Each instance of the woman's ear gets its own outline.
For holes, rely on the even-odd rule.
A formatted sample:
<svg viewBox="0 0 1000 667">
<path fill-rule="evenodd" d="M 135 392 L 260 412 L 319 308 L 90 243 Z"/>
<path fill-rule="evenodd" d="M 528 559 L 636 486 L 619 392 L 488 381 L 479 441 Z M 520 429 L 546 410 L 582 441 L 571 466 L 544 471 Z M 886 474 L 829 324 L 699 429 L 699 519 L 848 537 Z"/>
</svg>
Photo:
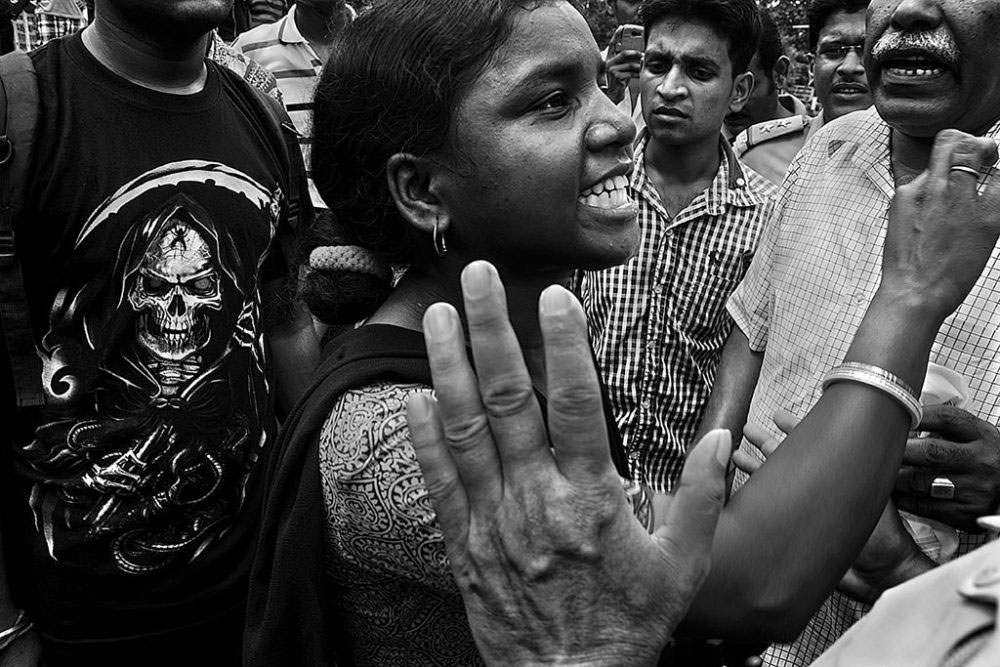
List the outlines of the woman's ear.
<svg viewBox="0 0 1000 667">
<path fill-rule="evenodd" d="M 440 167 L 428 158 L 406 153 L 396 153 L 387 160 L 386 176 L 389 190 L 402 217 L 410 224 L 428 234 L 433 234 L 436 224 L 440 227 L 439 232 L 443 232 L 450 222 L 441 201 L 436 192 L 436 181 Z"/>
</svg>

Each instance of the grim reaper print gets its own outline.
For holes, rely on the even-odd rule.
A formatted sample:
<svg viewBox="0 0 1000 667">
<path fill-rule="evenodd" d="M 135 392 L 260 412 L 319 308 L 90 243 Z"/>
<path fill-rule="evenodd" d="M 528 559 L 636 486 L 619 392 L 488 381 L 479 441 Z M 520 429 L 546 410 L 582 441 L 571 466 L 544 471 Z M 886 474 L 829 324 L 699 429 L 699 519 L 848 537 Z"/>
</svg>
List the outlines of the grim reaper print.
<svg viewBox="0 0 1000 667">
<path fill-rule="evenodd" d="M 38 475 L 30 498 L 37 528 L 44 533 L 50 556 L 57 559 L 74 548 L 101 549 L 120 572 L 153 573 L 173 563 L 191 562 L 226 531 L 243 504 L 247 480 L 266 437 L 268 391 L 263 342 L 259 328 L 260 299 L 257 286 L 266 249 L 276 230 L 281 193 L 268 191 L 245 175 L 215 163 L 183 162 L 150 172 L 119 189 L 91 216 L 75 241 L 76 253 L 111 259 L 110 266 L 60 290 L 50 313 L 50 327 L 42 342 L 43 380 L 53 417 L 40 427 L 23 455 Z M 264 227 L 264 238 L 253 238 L 251 229 Z"/>
</svg>

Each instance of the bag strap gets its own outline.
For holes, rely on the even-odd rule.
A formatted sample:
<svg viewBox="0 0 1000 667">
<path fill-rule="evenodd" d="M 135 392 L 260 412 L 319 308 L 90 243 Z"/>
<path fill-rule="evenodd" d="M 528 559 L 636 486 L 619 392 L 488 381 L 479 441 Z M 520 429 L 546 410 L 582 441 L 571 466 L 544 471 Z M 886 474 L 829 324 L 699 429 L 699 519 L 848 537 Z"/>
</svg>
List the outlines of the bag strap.
<svg viewBox="0 0 1000 667">
<path fill-rule="evenodd" d="M 45 401 L 41 380 L 41 366 L 32 332 L 22 271 L 15 250 L 14 222 L 23 210 L 29 171 L 40 111 L 37 77 L 28 54 L 16 51 L 0 57 L 0 326 L 3 330 L 18 407 L 41 406 Z"/>
<path fill-rule="evenodd" d="M 263 469 L 265 490 L 259 539 L 250 578 L 244 646 L 244 664 L 248 667 L 266 667 L 274 664 L 348 667 L 354 664 L 349 635 L 333 601 L 336 592 L 330 589 L 326 576 L 324 537 L 324 504 L 318 452 L 319 435 L 337 398 L 346 391 L 378 381 L 430 383 L 430 370 L 421 333 L 386 325 L 370 325 L 341 334 L 331 345 L 309 388 L 283 424 L 277 444 L 273 444 Z"/>
</svg>

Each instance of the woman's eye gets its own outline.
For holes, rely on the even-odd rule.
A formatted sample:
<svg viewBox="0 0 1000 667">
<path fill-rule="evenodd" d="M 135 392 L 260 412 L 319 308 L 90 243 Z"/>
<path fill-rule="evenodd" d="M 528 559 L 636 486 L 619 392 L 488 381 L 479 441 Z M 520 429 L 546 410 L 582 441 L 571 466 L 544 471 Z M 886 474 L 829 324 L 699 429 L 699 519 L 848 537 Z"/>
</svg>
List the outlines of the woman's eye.
<svg viewBox="0 0 1000 667">
<path fill-rule="evenodd" d="M 563 109 L 569 105 L 569 98 L 564 92 L 559 92 L 548 96 L 539 103 L 535 108 L 536 110 L 543 111 L 550 111 Z"/>
</svg>

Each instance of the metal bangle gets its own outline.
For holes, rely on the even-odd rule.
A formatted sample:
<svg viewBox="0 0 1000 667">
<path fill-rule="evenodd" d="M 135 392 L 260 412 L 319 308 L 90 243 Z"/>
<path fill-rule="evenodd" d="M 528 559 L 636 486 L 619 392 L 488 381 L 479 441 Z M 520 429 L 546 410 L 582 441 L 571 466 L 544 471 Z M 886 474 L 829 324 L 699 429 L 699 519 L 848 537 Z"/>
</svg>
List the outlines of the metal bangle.
<svg viewBox="0 0 1000 667">
<path fill-rule="evenodd" d="M 919 394 L 912 389 L 909 385 L 898 376 L 890 371 L 881 367 L 875 365 L 859 362 L 842 362 L 838 368 L 848 368 L 871 372 L 877 374 L 896 385 L 905 391 L 916 400 L 919 400 Z"/>
<path fill-rule="evenodd" d="M 892 372 L 877 366 L 855 362 L 846 362 L 832 369 L 824 376 L 821 387 L 825 391 L 830 384 L 841 381 L 850 381 L 868 385 L 885 393 L 899 402 L 911 416 L 911 428 L 916 428 L 922 420 L 922 407 L 919 399 L 908 385 Z"/>
<path fill-rule="evenodd" d="M 17 618 L 12 625 L 5 630 L 0 631 L 0 654 L 8 648 L 22 636 L 31 630 L 33 625 L 24 610 L 19 610 Z"/>
</svg>

